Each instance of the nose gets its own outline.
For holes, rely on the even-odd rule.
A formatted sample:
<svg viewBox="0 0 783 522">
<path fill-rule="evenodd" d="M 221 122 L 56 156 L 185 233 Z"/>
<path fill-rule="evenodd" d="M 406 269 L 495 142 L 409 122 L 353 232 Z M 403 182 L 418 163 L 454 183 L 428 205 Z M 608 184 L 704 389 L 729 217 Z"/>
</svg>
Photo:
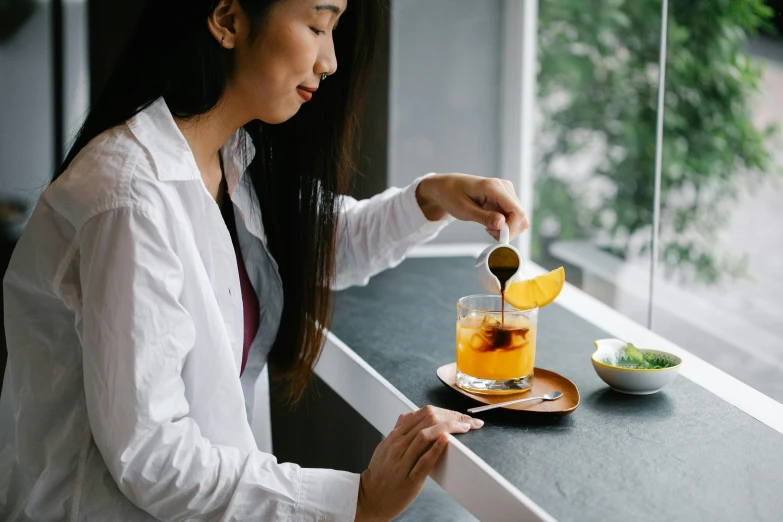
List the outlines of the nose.
<svg viewBox="0 0 783 522">
<path fill-rule="evenodd" d="M 337 69 L 337 61 L 333 38 L 327 38 L 321 47 L 315 64 L 314 71 L 317 76 L 320 76 L 324 74 L 331 75 L 335 73 Z"/>
</svg>

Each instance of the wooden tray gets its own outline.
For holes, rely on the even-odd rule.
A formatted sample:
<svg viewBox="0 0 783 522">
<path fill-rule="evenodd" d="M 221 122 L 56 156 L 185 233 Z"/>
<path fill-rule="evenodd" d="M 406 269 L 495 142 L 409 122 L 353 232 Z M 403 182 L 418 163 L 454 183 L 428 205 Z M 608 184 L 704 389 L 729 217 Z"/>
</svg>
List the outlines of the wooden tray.
<svg viewBox="0 0 783 522">
<path fill-rule="evenodd" d="M 559 390 L 563 393 L 562 397 L 555 401 L 531 401 L 498 408 L 518 411 L 530 414 L 568 415 L 578 407 L 580 400 L 579 392 L 575 384 L 568 379 L 552 371 L 540 368 L 534 368 L 533 389 L 521 393 L 498 395 L 493 395 L 474 393 L 464 390 L 456 385 L 456 363 L 451 363 L 438 368 L 437 375 L 444 384 L 464 395 L 484 404 L 494 404 L 511 400 L 543 395 L 551 391 Z"/>
</svg>

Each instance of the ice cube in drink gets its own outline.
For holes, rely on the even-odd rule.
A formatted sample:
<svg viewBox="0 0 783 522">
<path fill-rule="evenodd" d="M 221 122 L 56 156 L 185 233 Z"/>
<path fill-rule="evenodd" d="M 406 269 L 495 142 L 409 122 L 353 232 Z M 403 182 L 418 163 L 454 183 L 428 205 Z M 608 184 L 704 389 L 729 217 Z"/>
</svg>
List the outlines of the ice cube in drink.
<svg viewBox="0 0 783 522">
<path fill-rule="evenodd" d="M 457 369 L 464 374 L 480 379 L 495 380 L 516 379 L 531 375 L 533 371 L 536 345 L 536 325 L 524 316 L 506 314 L 502 325 L 499 313 L 488 312 L 482 315 L 474 314 L 457 321 L 457 345 L 456 349 Z"/>
</svg>

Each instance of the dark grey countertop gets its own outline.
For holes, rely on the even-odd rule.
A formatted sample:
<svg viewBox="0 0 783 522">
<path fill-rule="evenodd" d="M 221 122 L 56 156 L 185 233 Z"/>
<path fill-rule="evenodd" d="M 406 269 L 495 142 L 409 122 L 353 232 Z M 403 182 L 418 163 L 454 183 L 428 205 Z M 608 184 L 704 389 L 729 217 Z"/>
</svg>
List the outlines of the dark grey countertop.
<svg viewBox="0 0 783 522">
<path fill-rule="evenodd" d="M 610 335 L 555 304 L 540 310 L 536 366 L 553 370 L 571 379 L 579 388 L 582 403 L 574 413 L 565 417 L 529 420 L 517 413 L 498 409 L 481 415 L 487 422 L 483 429 L 458 436 L 462 442 L 540 506 L 560 521 L 640 521 L 647 520 L 718 521 L 783 520 L 783 436 L 683 376 L 653 396 L 628 396 L 611 391 L 596 375 L 590 363 L 594 340 Z M 331 331 L 418 406 L 430 404 L 463 412 L 475 402 L 442 385 L 435 374 L 437 367 L 455 360 L 456 301 L 459 297 L 482 292 L 474 274 L 472 259 L 464 258 L 410 259 L 398 267 L 374 277 L 368 286 L 337 293 L 335 322 Z"/>
</svg>

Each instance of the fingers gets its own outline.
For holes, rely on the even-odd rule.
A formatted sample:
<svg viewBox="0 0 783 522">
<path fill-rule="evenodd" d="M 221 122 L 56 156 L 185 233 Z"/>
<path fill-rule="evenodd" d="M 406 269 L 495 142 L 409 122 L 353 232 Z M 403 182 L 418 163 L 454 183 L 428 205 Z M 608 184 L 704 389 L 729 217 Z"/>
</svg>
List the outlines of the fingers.
<svg viewBox="0 0 783 522">
<path fill-rule="evenodd" d="M 510 236 L 513 239 L 529 227 L 529 223 L 517 197 L 512 183 L 508 180 L 502 179 L 490 179 L 487 188 L 487 201 L 493 204 L 505 215 L 505 220 L 508 224 L 509 228 Z M 486 227 L 492 230 L 499 230 L 499 227 L 493 227 L 485 224 Z"/>
<path fill-rule="evenodd" d="M 448 445 L 448 436 L 442 433 L 435 441 L 429 449 L 418 460 L 408 476 L 415 481 L 423 481 L 429 474 L 441 456 L 444 452 Z"/>
<path fill-rule="evenodd" d="M 407 469 L 412 469 L 419 459 L 441 435 L 452 433 L 465 433 L 471 430 L 471 423 L 454 420 L 449 420 L 437 424 L 428 428 L 423 429 L 417 432 L 402 456 L 402 459 Z"/>
<path fill-rule="evenodd" d="M 485 228 L 485 231 L 497 241 L 501 240 L 500 239 L 500 231 L 487 228 Z"/>
<path fill-rule="evenodd" d="M 466 196 L 463 201 L 461 214 L 457 216 L 464 220 L 476 222 L 484 225 L 487 229 L 500 230 L 506 219 L 500 208 L 490 203 L 484 198 L 480 198 L 480 201 L 484 201 L 483 205 L 473 198 Z"/>
<path fill-rule="evenodd" d="M 513 184 L 510 180 L 504 179 L 499 180 L 501 181 L 505 189 L 519 202 L 519 198 L 516 194 L 515 189 Z"/>
<path fill-rule="evenodd" d="M 497 239 L 493 231 L 499 231 L 504 223 L 508 223 L 511 240 L 530 227 L 527 217 L 521 206 L 513 185 L 509 180 L 494 178 L 481 178 L 474 176 L 463 175 L 457 179 L 462 185 L 464 192 L 464 198 L 452 201 L 455 205 L 451 210 L 452 214 L 459 219 L 473 221 L 483 224 L 491 235 Z"/>
<path fill-rule="evenodd" d="M 398 470 L 414 480 L 423 480 L 431 470 L 446 447 L 449 433 L 463 433 L 483 426 L 483 421 L 458 412 L 427 405 L 416 412 L 400 415 L 392 432 L 382 444 L 385 453 L 399 463 Z"/>
<path fill-rule="evenodd" d="M 419 431 L 445 421 L 453 420 L 463 423 L 468 423 L 475 429 L 479 428 L 483 425 L 483 421 L 479 419 L 475 419 L 465 414 L 428 405 L 408 415 L 409 417 L 403 421 L 400 430 L 402 435 L 411 438 Z"/>
</svg>

